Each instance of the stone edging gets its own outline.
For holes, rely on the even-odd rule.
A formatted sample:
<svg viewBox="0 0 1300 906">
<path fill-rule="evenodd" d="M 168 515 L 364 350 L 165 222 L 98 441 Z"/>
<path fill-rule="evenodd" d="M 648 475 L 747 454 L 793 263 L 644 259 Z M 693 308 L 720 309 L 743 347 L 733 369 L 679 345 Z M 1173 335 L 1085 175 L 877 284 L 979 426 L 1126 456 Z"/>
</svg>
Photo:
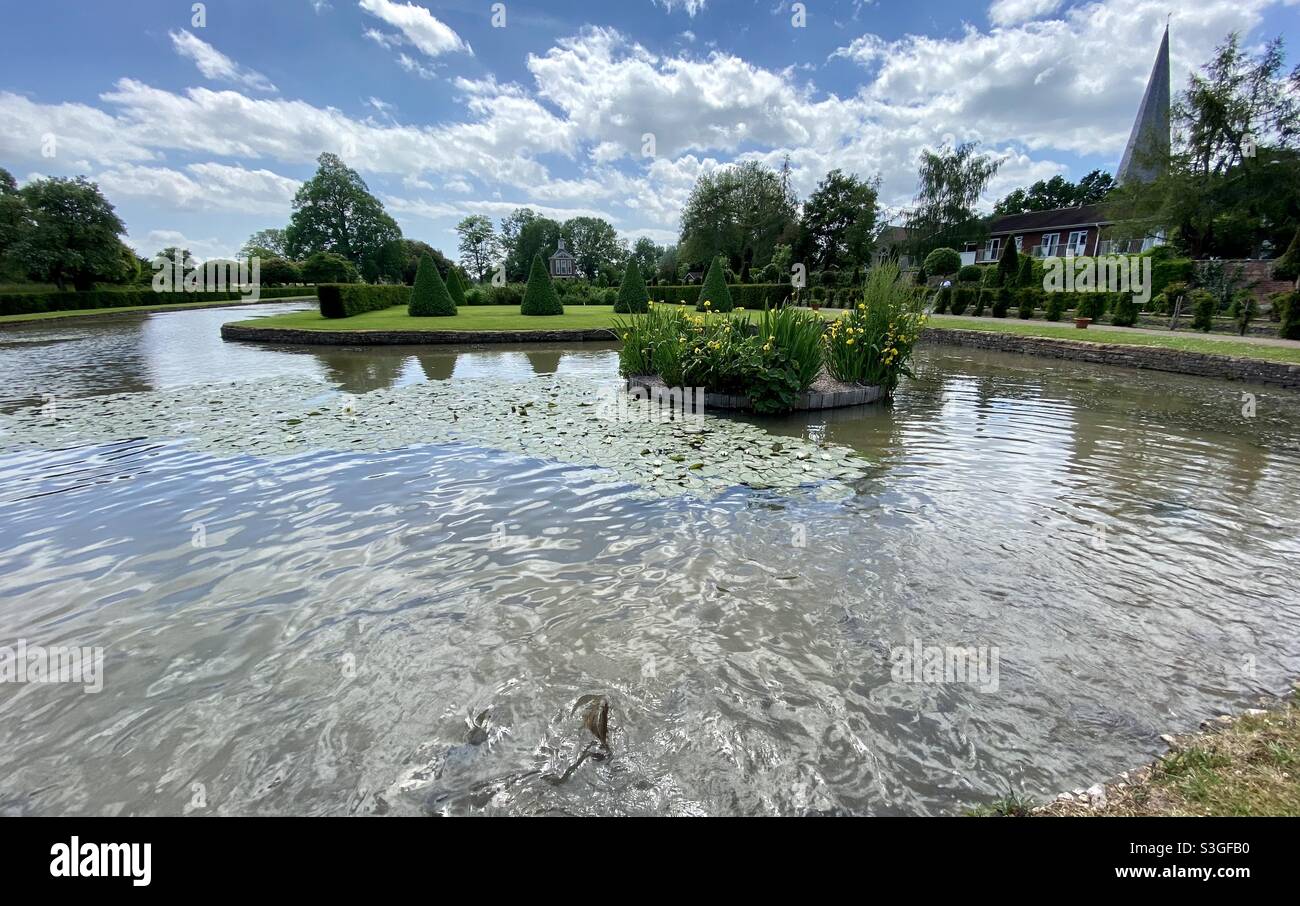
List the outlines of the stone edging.
<svg viewBox="0 0 1300 906">
<path fill-rule="evenodd" d="M 880 386 L 864 386 L 844 391 L 824 392 L 804 391 L 793 407 L 794 411 L 817 410 L 869 404 L 879 400 L 884 396 Z M 706 391 L 704 397 L 704 409 L 747 410 L 752 408 L 749 398 L 743 395 L 723 394 Z M 627 388 L 639 387 L 653 395 L 654 391 L 666 389 L 661 381 L 634 377 L 627 380 Z"/>
<path fill-rule="evenodd" d="M 1188 351 L 1156 346 L 1142 346 L 1069 340 L 950 328 L 928 327 L 922 330 L 921 341 L 943 345 L 978 348 L 1110 365 L 1217 378 L 1300 389 L 1300 364 Z"/>
<path fill-rule="evenodd" d="M 371 345 L 424 345 L 608 341 L 617 340 L 617 333 L 611 328 L 484 331 L 460 330 L 398 331 L 354 331 L 308 330 L 285 328 L 261 328 L 230 324 L 221 327 L 221 336 L 225 340 L 274 343 L 292 345 L 364 346 Z"/>
</svg>

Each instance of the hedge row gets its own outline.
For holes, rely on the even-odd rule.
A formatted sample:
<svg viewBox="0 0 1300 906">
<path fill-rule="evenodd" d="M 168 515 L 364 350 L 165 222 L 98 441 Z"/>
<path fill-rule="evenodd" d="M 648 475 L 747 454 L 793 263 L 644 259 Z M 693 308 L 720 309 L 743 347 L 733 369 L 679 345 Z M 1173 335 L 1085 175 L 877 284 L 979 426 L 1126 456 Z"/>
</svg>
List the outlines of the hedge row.
<svg viewBox="0 0 1300 906">
<path fill-rule="evenodd" d="M 370 311 L 380 310 L 395 306 L 409 304 L 412 289 L 404 285 L 336 284 L 322 284 L 317 287 L 321 315 L 326 318 L 344 318 Z"/>
<path fill-rule="evenodd" d="M 730 284 L 727 289 L 736 308 L 761 309 L 766 305 L 772 308 L 780 307 L 791 297 L 792 291 L 790 284 Z M 675 304 L 684 303 L 692 307 L 697 304 L 702 287 L 698 285 L 662 285 L 646 287 L 650 300 L 657 303 Z M 801 293 L 805 300 L 810 298 L 816 301 L 824 301 L 834 291 L 818 288 Z M 861 290 L 843 290 L 845 297 L 861 294 Z"/>
<path fill-rule="evenodd" d="M 133 290 L 96 290 L 80 292 L 0 293 L 0 315 L 14 315 L 79 310 L 89 310 L 127 307 L 205 302 L 237 301 L 247 297 L 236 291 L 212 292 L 189 292 L 156 293 L 149 289 Z M 315 287 L 298 287 L 264 288 L 260 291 L 260 300 L 311 295 Z"/>
</svg>

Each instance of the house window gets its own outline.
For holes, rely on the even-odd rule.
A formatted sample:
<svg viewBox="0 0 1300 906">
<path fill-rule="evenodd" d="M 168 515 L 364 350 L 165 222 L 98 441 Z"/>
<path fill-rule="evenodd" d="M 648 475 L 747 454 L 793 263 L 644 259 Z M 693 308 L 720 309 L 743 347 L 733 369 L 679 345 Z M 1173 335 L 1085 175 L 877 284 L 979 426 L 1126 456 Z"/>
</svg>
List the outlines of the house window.
<svg viewBox="0 0 1300 906">
<path fill-rule="evenodd" d="M 1014 239 L 1015 245 L 1017 252 L 1019 252 L 1022 250 L 1023 240 L 1024 236 L 1016 236 Z"/>
<path fill-rule="evenodd" d="M 1040 257 L 1051 257 L 1057 255 L 1057 247 L 1059 243 L 1059 233 L 1051 233 L 1042 235 L 1040 247 L 1041 253 Z"/>
<path fill-rule="evenodd" d="M 1079 255 L 1080 256 L 1084 255 L 1086 249 L 1087 233 L 1086 229 L 1079 231 L 1074 231 L 1070 233 L 1067 241 L 1067 254 Z"/>
<path fill-rule="evenodd" d="M 988 244 L 986 250 L 986 260 L 996 260 L 1000 257 L 1001 241 L 1001 237 L 993 237 L 988 240 Z"/>
</svg>

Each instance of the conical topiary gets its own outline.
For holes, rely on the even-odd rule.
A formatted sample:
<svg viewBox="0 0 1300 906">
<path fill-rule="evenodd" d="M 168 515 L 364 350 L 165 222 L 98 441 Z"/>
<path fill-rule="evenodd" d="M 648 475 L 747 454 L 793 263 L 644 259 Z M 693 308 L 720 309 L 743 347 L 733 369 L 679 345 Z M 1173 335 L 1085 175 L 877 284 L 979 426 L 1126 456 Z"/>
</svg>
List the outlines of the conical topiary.
<svg viewBox="0 0 1300 906">
<path fill-rule="evenodd" d="M 625 273 L 614 308 L 615 313 L 645 313 L 648 309 L 648 294 L 639 268 L 634 260 L 628 260 Z"/>
<path fill-rule="evenodd" d="M 521 315 L 562 315 L 564 310 L 553 285 L 546 266 L 539 254 L 535 253 L 521 306 Z"/>
<path fill-rule="evenodd" d="M 454 304 L 458 307 L 465 305 L 465 289 L 458 272 L 454 267 L 449 270 L 448 278 L 446 282 L 448 292 Z"/>
<path fill-rule="evenodd" d="M 725 280 L 722 262 L 722 258 L 715 258 L 705 278 L 698 297 L 697 310 L 705 310 L 705 301 L 709 302 L 708 310 L 718 312 L 731 312 L 735 307 Z"/>
<path fill-rule="evenodd" d="M 1020 266 L 1019 255 L 1014 242 L 1008 242 L 999 260 L 997 267 L 997 285 L 1003 287 L 1013 287 L 1017 286 Z"/>
<path fill-rule="evenodd" d="M 1022 288 L 1029 288 L 1035 286 L 1033 260 L 1029 255 L 1021 255 L 1020 260 L 1017 285 Z"/>
<path fill-rule="evenodd" d="M 414 317 L 435 316 L 451 316 L 457 313 L 456 306 L 431 257 L 422 256 L 416 275 L 408 308 L 409 315 Z"/>
</svg>

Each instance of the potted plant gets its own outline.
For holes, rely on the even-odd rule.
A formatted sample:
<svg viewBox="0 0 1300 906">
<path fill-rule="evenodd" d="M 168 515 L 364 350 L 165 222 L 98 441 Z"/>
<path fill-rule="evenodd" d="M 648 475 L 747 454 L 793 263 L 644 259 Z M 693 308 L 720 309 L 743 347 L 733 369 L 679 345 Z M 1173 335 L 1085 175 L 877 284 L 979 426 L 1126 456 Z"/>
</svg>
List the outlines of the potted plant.
<svg viewBox="0 0 1300 906">
<path fill-rule="evenodd" d="M 1089 317 L 1075 317 L 1074 321 L 1076 328 L 1085 329 L 1089 326 L 1093 319 Z"/>
</svg>

